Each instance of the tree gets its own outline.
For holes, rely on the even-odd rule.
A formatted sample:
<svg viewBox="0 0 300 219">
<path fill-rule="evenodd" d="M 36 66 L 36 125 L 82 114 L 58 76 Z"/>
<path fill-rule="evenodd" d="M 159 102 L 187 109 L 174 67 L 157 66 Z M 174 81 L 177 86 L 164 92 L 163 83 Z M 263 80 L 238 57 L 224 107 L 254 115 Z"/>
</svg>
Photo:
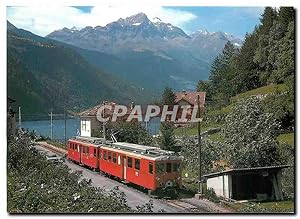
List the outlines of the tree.
<svg viewBox="0 0 300 219">
<path fill-rule="evenodd" d="M 117 140 L 119 141 L 137 144 L 145 144 L 147 145 L 152 143 L 152 141 L 151 137 L 143 126 L 139 123 L 134 121 L 130 122 L 125 122 L 121 122 L 111 123 L 107 124 L 107 128 L 106 135 L 107 133 L 107 138 L 109 138 L 111 133 L 118 131 L 119 131 L 116 135 Z"/>
<path fill-rule="evenodd" d="M 195 89 L 199 92 L 207 92 L 207 91 L 209 88 L 209 82 L 207 81 L 200 80 L 197 85 L 197 89 Z"/>
<path fill-rule="evenodd" d="M 261 101 L 257 98 L 249 98 L 241 101 L 236 104 L 233 111 L 226 117 L 225 138 L 227 145 L 228 159 L 234 168 L 251 167 L 275 165 L 280 163 L 277 149 L 278 145 L 275 139 L 275 130 L 279 125 L 272 114 L 264 112 Z"/>
<path fill-rule="evenodd" d="M 270 31 L 272 27 L 274 22 L 277 18 L 277 14 L 276 10 L 270 7 L 266 7 L 262 16 L 261 20 L 261 24 L 258 29 L 258 43 L 257 48 L 255 52 L 254 58 L 254 62 L 258 64 L 259 65 L 259 69 L 260 79 L 263 85 L 267 85 L 268 79 L 273 69 L 272 67 L 272 63 L 268 62 L 269 53 Z"/>
<path fill-rule="evenodd" d="M 280 38 L 277 42 L 276 46 L 277 50 L 273 53 L 274 58 L 273 60 L 276 67 L 272 73 L 271 77 L 271 81 L 279 83 L 287 82 L 286 80 L 290 77 L 294 77 L 295 71 L 295 66 L 294 62 L 295 56 L 295 46 L 294 33 L 295 35 L 294 28 L 294 22 L 290 22 L 287 28 L 287 33 L 286 31 L 285 36 Z"/>
<path fill-rule="evenodd" d="M 248 33 L 246 34 L 244 42 L 236 58 L 235 69 L 235 75 L 233 81 L 234 88 L 235 90 L 235 94 L 236 94 L 250 90 L 258 87 L 261 86 L 260 80 L 258 72 L 259 67 L 258 64 L 253 61 L 254 54 L 257 47 L 258 39 L 257 28 L 256 28 L 253 33 L 249 34 Z"/>
<path fill-rule="evenodd" d="M 162 149 L 167 150 L 175 151 L 175 148 L 174 148 L 176 141 L 175 142 L 174 129 L 174 125 L 170 122 L 163 122 L 165 123 L 161 123 L 160 130 L 161 134 L 159 138 L 159 141 Z"/>
<path fill-rule="evenodd" d="M 235 74 L 234 73 L 234 59 L 237 54 L 237 48 L 229 41 L 228 41 L 225 46 L 221 54 L 217 57 L 215 59 L 212 64 L 209 79 L 211 82 L 211 88 L 212 98 L 220 104 L 225 105 L 229 103 L 229 99 L 233 94 L 234 93 L 232 87 L 232 80 Z"/>
<path fill-rule="evenodd" d="M 259 28 L 259 32 L 261 35 L 265 35 L 269 33 L 270 30 L 273 25 L 274 20 L 278 19 L 277 18 L 277 13 L 275 8 L 270 7 L 266 7 L 264 10 L 264 11 L 261 18 L 260 17 L 261 24 Z"/>
<path fill-rule="evenodd" d="M 280 7 L 280 9 L 278 13 L 278 20 L 281 24 L 285 31 L 287 30 L 290 22 L 294 22 L 295 20 L 295 9 L 292 7 Z"/>
<path fill-rule="evenodd" d="M 199 80 L 198 85 L 197 83 L 196 91 L 199 92 L 206 92 L 206 100 L 209 100 L 210 101 L 212 97 L 211 82 L 209 81 Z"/>
<path fill-rule="evenodd" d="M 174 105 L 175 103 L 176 96 L 172 89 L 168 87 L 166 87 L 163 92 L 162 97 L 162 104 L 165 105 Z"/>
</svg>

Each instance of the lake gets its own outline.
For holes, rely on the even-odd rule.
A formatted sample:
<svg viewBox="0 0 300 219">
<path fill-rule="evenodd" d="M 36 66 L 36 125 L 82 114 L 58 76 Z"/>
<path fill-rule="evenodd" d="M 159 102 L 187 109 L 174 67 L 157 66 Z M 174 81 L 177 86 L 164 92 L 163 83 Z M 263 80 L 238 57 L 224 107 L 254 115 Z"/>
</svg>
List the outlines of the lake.
<svg viewBox="0 0 300 219">
<path fill-rule="evenodd" d="M 23 121 L 21 126 L 25 129 L 32 131 L 34 131 L 38 134 L 46 137 L 50 137 L 51 133 L 51 125 L 50 120 L 41 120 L 37 121 Z M 77 135 L 80 131 L 80 119 L 67 119 L 66 126 L 66 133 L 67 139 Z M 64 142 L 64 133 L 65 123 L 63 119 L 59 119 L 61 120 L 53 120 L 53 139 Z M 159 118 L 153 118 L 148 124 L 148 130 L 149 134 L 154 135 L 158 134 L 160 123 Z"/>
</svg>

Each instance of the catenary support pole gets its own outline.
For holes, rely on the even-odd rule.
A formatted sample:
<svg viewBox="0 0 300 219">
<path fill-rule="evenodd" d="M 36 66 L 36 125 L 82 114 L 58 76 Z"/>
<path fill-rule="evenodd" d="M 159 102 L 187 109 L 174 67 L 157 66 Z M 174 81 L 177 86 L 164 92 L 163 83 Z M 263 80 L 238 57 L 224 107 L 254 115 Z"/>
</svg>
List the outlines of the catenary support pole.
<svg viewBox="0 0 300 219">
<path fill-rule="evenodd" d="M 199 177 L 198 181 L 199 179 L 198 186 L 198 192 L 201 194 L 203 194 L 202 187 L 202 159 L 201 142 L 201 132 L 200 115 L 201 117 L 200 110 L 200 98 L 199 93 L 197 97 L 198 112 L 198 116 L 199 120 L 198 125 L 198 146 L 199 152 L 198 156 L 199 158 Z"/>
<path fill-rule="evenodd" d="M 53 114 L 51 110 L 50 117 L 50 137 L 52 141 L 53 138 Z"/>
<path fill-rule="evenodd" d="M 23 128 L 21 126 L 21 107 L 19 107 L 19 129 Z"/>
</svg>

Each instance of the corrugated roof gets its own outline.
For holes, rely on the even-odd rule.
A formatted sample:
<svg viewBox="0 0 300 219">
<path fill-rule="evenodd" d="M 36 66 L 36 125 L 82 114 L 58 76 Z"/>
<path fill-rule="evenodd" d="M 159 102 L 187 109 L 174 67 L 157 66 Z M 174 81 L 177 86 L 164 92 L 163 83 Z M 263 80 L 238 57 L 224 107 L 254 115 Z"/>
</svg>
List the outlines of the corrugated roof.
<svg viewBox="0 0 300 219">
<path fill-rule="evenodd" d="M 278 166 L 273 166 L 257 167 L 241 168 L 230 169 L 228 170 L 212 173 L 203 175 L 203 177 L 209 178 L 214 176 L 221 175 L 228 173 L 241 172 L 253 171 L 264 170 L 277 169 L 281 169 L 290 167 L 290 165 L 276 165 Z"/>
</svg>

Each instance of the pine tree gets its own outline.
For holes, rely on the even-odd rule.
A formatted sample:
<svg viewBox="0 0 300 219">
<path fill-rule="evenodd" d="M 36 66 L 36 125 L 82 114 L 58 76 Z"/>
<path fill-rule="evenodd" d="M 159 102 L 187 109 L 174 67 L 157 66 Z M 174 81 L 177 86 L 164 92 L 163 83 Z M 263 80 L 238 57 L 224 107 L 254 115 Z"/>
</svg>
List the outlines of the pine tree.
<svg viewBox="0 0 300 219">
<path fill-rule="evenodd" d="M 261 24 L 258 29 L 258 44 L 254 57 L 254 62 L 258 64 L 259 65 L 259 69 L 260 79 L 263 85 L 265 85 L 268 83 L 268 79 L 273 69 L 269 62 L 268 63 L 269 51 L 269 46 L 270 30 L 272 27 L 274 22 L 277 18 L 277 14 L 276 10 L 270 7 L 266 7 L 262 16 L 261 20 Z"/>
<path fill-rule="evenodd" d="M 221 54 L 217 57 L 215 59 L 213 63 L 211 68 L 209 80 L 211 81 L 211 88 L 212 98 L 217 102 L 222 105 L 224 105 L 228 104 L 229 100 L 230 97 L 234 94 L 234 90 L 232 88 L 232 78 L 233 80 L 235 74 L 234 71 L 234 60 L 237 54 L 237 50 L 232 43 L 228 41 L 225 46 Z"/>
<path fill-rule="evenodd" d="M 161 123 L 160 130 L 161 134 L 159 140 L 160 144 L 162 149 L 167 150 L 174 151 L 175 142 L 174 129 L 174 125 L 170 122 L 163 122 L 165 123 Z"/>
<path fill-rule="evenodd" d="M 263 35 L 268 35 L 268 34 L 270 30 L 273 25 L 274 20 L 278 19 L 277 18 L 277 14 L 276 9 L 275 9 L 271 7 L 266 7 L 263 14 L 262 15 L 261 20 L 260 18 L 261 24 L 259 28 L 259 33 Z"/>
<path fill-rule="evenodd" d="M 211 96 L 212 96 L 211 92 L 212 92 L 211 86 L 211 82 L 209 81 L 200 80 L 197 85 L 196 90 L 198 92 L 206 92 L 206 100 L 211 100 Z"/>
<path fill-rule="evenodd" d="M 174 105 L 175 103 L 176 96 L 172 89 L 168 87 L 166 87 L 163 92 L 162 97 L 162 104 L 165 105 Z"/>
<path fill-rule="evenodd" d="M 236 64 L 235 68 L 236 70 L 234 80 L 235 94 L 247 91 L 258 87 L 261 86 L 261 85 L 258 72 L 258 68 L 259 68 L 258 64 L 253 61 L 253 59 L 258 42 L 258 39 L 257 28 L 256 28 L 253 33 L 249 34 L 247 33 L 245 37 L 245 40 L 236 59 Z"/>
<path fill-rule="evenodd" d="M 284 29 L 284 31 L 286 31 L 288 27 L 289 23 L 295 20 L 295 9 L 292 7 L 280 7 L 280 9 L 278 13 L 278 20 L 281 24 Z"/>
<path fill-rule="evenodd" d="M 197 85 L 197 91 L 200 92 L 206 92 L 209 88 L 209 82 L 207 81 L 200 80 Z"/>
</svg>

